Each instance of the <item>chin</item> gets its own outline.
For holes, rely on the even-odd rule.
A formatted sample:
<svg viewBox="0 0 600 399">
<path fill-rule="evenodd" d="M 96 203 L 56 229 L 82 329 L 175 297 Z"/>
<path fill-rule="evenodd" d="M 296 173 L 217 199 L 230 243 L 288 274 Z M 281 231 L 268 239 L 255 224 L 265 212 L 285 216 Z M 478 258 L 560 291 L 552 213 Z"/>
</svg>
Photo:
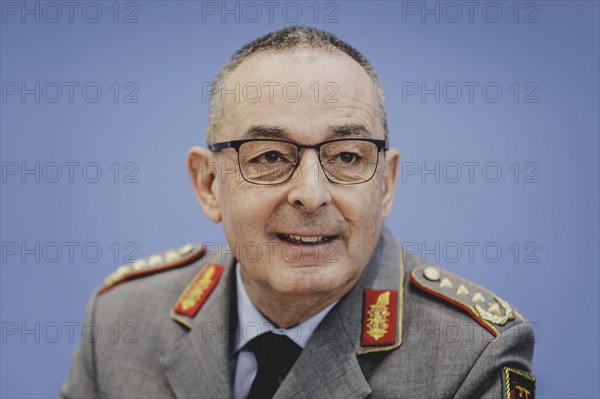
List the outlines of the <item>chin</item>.
<svg viewBox="0 0 600 399">
<path fill-rule="evenodd" d="M 272 281 L 273 288 L 285 295 L 311 295 L 328 293 L 332 293 L 341 289 L 347 285 L 352 278 L 345 273 L 340 272 L 337 268 L 327 268 L 327 270 L 322 266 L 308 266 L 300 268 L 296 268 L 289 273 L 282 273 L 276 281 Z"/>
</svg>

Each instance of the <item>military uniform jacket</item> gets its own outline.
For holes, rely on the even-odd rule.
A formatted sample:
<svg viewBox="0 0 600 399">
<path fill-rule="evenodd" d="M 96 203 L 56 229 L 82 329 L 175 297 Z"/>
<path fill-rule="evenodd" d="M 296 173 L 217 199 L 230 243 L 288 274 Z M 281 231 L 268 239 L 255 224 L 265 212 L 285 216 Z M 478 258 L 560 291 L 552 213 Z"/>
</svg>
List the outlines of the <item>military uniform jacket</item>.
<svg viewBox="0 0 600 399">
<path fill-rule="evenodd" d="M 356 285 L 330 311 L 315 331 L 292 369 L 276 393 L 275 398 L 533 398 L 535 388 L 531 368 L 534 338 L 532 326 L 504 301 L 485 289 L 433 266 L 428 266 L 414 256 L 404 256 L 390 233 L 385 228 L 368 265 Z M 61 391 L 64 398 L 226 398 L 232 397 L 232 365 L 230 357 L 230 341 L 236 327 L 235 306 L 235 260 L 229 251 L 202 256 L 203 249 L 197 246 L 185 257 L 162 253 L 170 262 L 162 266 L 143 265 L 121 271 L 109 278 L 100 292 L 91 299 L 86 316 L 85 332 L 74 356 L 71 372 Z M 383 312 L 372 312 L 383 305 Z M 373 323 L 379 317 L 384 323 Z M 377 325 L 383 330 L 376 334 Z"/>
</svg>

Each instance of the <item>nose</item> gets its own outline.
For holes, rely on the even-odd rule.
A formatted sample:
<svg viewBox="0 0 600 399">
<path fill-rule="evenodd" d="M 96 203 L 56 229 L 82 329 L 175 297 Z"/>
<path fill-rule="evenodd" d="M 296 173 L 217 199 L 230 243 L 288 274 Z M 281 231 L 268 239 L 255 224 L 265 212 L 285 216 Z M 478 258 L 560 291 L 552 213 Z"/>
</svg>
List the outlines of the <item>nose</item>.
<svg viewBox="0 0 600 399">
<path fill-rule="evenodd" d="M 307 212 L 311 213 L 315 213 L 321 208 L 327 206 L 331 201 L 331 195 L 329 191 L 330 183 L 324 174 L 317 155 L 316 151 L 304 149 L 301 154 L 300 163 L 288 183 L 290 187 L 288 194 L 288 202 L 295 207 L 300 207 Z"/>
</svg>

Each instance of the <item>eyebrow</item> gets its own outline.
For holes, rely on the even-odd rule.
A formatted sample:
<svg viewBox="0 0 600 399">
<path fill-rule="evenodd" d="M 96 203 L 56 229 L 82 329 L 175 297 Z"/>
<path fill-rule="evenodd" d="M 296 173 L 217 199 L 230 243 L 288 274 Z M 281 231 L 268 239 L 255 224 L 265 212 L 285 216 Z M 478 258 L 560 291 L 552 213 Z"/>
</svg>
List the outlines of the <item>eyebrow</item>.
<svg viewBox="0 0 600 399">
<path fill-rule="evenodd" d="M 328 133 L 329 138 L 358 137 L 370 138 L 373 136 L 370 132 L 364 125 L 358 124 L 342 124 L 344 125 L 333 126 L 328 129 Z M 274 126 L 255 125 L 249 128 L 244 135 L 250 138 L 261 138 L 284 139 L 291 139 L 291 135 L 285 129 Z"/>
<path fill-rule="evenodd" d="M 253 126 L 248 129 L 245 135 L 251 138 L 273 138 L 280 139 L 284 138 L 289 139 L 290 137 L 289 133 L 284 129 L 272 126 L 268 126 L 256 125 L 258 126 Z"/>
<path fill-rule="evenodd" d="M 335 137 L 341 137 L 354 136 L 370 138 L 372 135 L 368 129 L 364 125 L 358 124 L 346 124 L 344 125 L 334 126 L 329 129 L 330 136 Z"/>
</svg>

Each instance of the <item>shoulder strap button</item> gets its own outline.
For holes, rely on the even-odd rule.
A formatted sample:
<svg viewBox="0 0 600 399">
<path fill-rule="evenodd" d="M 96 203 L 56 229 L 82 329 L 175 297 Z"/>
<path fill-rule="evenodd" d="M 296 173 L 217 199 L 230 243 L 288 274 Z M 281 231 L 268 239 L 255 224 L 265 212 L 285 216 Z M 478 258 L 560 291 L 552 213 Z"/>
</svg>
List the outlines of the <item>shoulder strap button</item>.
<svg viewBox="0 0 600 399">
<path fill-rule="evenodd" d="M 438 269 L 432 266 L 428 266 L 424 269 L 423 273 L 425 277 L 426 278 L 431 281 L 436 281 L 440 280 L 441 275 Z"/>
</svg>

